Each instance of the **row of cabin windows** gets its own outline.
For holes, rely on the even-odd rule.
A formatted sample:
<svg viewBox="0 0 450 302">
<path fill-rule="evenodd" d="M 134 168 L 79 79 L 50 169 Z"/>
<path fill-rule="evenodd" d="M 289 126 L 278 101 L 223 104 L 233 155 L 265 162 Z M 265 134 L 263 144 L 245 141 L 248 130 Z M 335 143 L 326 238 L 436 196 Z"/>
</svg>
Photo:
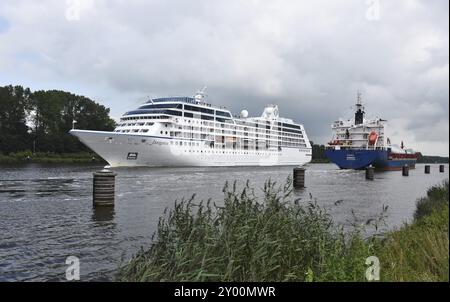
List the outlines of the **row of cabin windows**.
<svg viewBox="0 0 450 302">
<path fill-rule="evenodd" d="M 214 113 L 219 116 L 231 118 L 231 113 L 227 112 L 199 107 L 188 105 L 184 105 L 184 111 L 185 110 L 196 112 L 204 113 L 214 115 Z M 145 105 L 138 108 L 141 109 L 148 110 L 153 109 L 171 109 L 175 108 L 180 110 L 183 109 L 183 105 L 181 104 L 153 104 L 149 105 Z"/>
<path fill-rule="evenodd" d="M 117 125 L 118 127 L 133 126 L 151 126 L 155 124 L 153 122 L 149 122 L 145 123 L 141 122 L 139 123 L 121 123 Z"/>
<path fill-rule="evenodd" d="M 115 132 L 120 133 L 146 133 L 150 130 L 148 129 L 128 129 L 126 130 L 115 130 Z"/>
<path fill-rule="evenodd" d="M 285 128 L 281 131 L 302 134 L 301 127 L 297 125 L 290 124 L 278 122 L 279 127 L 275 127 L 275 130 L 281 130 L 281 127 Z M 181 104 L 156 104 L 154 105 L 145 105 L 139 108 L 141 109 L 160 108 L 174 108 L 181 109 Z M 198 107 L 187 105 L 185 105 L 185 110 L 195 111 L 214 115 L 214 110 Z M 271 127 L 268 120 L 265 125 L 260 123 L 248 122 L 238 122 L 238 124 L 250 126 L 257 128 L 263 128 L 270 129 Z M 168 114 L 175 116 L 182 116 L 182 112 L 178 111 L 170 110 L 152 110 L 151 113 L 163 113 Z M 210 116 L 204 115 L 200 115 L 200 119 L 205 120 L 215 120 L 224 123 L 226 119 L 217 117 L 215 118 Z M 136 110 L 126 113 L 129 114 L 141 114 L 150 113 L 146 110 Z M 216 109 L 216 115 L 231 118 L 230 113 L 218 111 Z M 184 112 L 184 117 L 194 118 L 194 113 Z"/>
<path fill-rule="evenodd" d="M 139 109 L 172 109 L 170 108 L 182 109 L 182 104 L 154 104 L 150 105 L 145 105 L 138 108 Z"/>
<path fill-rule="evenodd" d="M 125 115 L 129 116 L 127 115 L 147 114 L 167 114 L 173 116 L 182 116 L 182 112 L 181 111 L 171 110 L 154 110 L 142 109 L 138 109 L 140 110 L 136 110 L 128 112 Z"/>
<path fill-rule="evenodd" d="M 251 142 L 247 140 L 242 140 L 239 145 L 245 150 L 249 150 L 249 147 L 253 147 L 257 150 L 262 149 L 268 149 L 272 145 L 268 142 Z M 303 140 L 299 145 L 299 143 L 283 141 L 280 147 L 307 147 Z M 133 129 L 131 130 L 116 130 L 116 132 L 129 133 L 146 133 L 150 130 L 146 129 Z M 160 131 L 160 135 L 168 135 L 169 133 L 168 131 Z M 184 144 L 191 146 L 195 146 L 195 145 L 199 146 L 199 143 L 189 143 Z M 232 142 L 233 149 L 236 149 L 238 145 L 237 142 Z M 222 137 L 222 144 L 223 142 L 222 148 L 225 148 L 224 137 Z M 214 143 L 212 141 L 210 147 L 212 148 L 214 147 Z M 179 145 L 183 145 L 183 142 L 179 142 Z M 170 132 L 170 133 L 173 137 L 173 132 Z M 178 145 L 178 142 L 175 143 Z"/>
<path fill-rule="evenodd" d="M 300 136 L 301 137 L 303 137 L 303 132 L 301 131 L 288 129 L 284 128 L 285 129 L 279 129 L 278 127 L 274 127 L 276 128 L 271 130 L 277 130 L 279 131 L 293 133 Z M 234 125 L 228 125 L 226 124 L 224 119 L 218 118 L 216 116 L 216 121 L 223 123 L 219 126 L 226 128 L 232 129 L 236 126 Z M 213 117 L 205 116 L 207 115 L 203 115 L 200 117 L 204 120 L 209 120 L 213 121 L 214 119 Z M 121 126 L 134 126 L 137 124 L 135 123 L 123 123 L 118 125 Z M 137 117 L 133 119 L 147 119 L 152 117 Z M 192 114 L 186 113 L 185 112 L 185 117 L 191 117 L 192 119 Z M 124 118 L 121 120 L 130 120 L 133 118 Z M 136 123 L 140 126 L 144 125 L 141 121 L 141 123 Z M 265 132 L 268 133 L 268 132 L 270 128 L 271 127 L 267 128 Z M 255 131 L 264 133 L 264 131 L 261 131 L 257 129 Z M 146 123 L 146 125 L 153 125 L 153 123 Z M 248 127 L 244 127 L 244 131 L 247 131 Z M 192 121 L 198 124 L 199 123 L 198 119 L 197 121 Z M 186 120 L 189 124 L 192 120 Z M 202 124 L 206 124 L 209 122 L 202 122 Z M 214 123 L 208 123 L 211 125 Z M 289 136 L 291 135 L 287 134 L 285 134 Z"/>
<path fill-rule="evenodd" d="M 284 135 L 288 137 L 279 137 L 282 138 L 284 142 L 285 141 L 304 141 L 302 136 L 295 136 L 291 134 L 286 134 Z M 119 124 L 119 127 L 124 126 L 151 126 L 155 123 L 128 123 L 123 124 Z M 177 128 L 181 130 L 183 129 L 187 131 L 196 131 L 203 132 L 208 129 L 204 129 L 199 127 L 189 127 L 183 126 L 185 127 L 179 127 Z M 133 132 L 147 132 L 150 130 L 146 129 L 132 129 L 131 131 L 129 130 L 124 130 L 122 131 L 118 130 L 115 132 L 126 132 L 124 133 Z M 258 137 L 266 137 L 264 138 L 276 137 L 276 135 L 270 134 L 265 134 L 251 133 L 253 136 Z M 237 135 L 237 132 L 243 132 L 241 131 L 236 131 L 222 130 L 221 133 L 224 134 L 233 135 Z M 244 135 L 247 136 L 250 134 L 248 132 L 244 132 Z M 210 132 L 214 132 L 214 128 L 213 130 L 211 127 Z M 164 124 L 165 127 L 168 127 L 168 124 Z M 139 131 L 142 130 L 144 131 Z"/>
</svg>

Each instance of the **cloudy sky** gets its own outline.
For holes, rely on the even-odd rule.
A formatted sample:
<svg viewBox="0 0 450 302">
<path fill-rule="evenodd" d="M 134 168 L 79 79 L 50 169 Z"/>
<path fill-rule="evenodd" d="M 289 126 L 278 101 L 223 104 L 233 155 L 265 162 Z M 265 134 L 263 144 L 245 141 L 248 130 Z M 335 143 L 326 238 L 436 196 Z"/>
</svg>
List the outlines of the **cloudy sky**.
<svg viewBox="0 0 450 302">
<path fill-rule="evenodd" d="M 292 1 L 172 0 L 151 1 L 147 0 L 1 0 L 0 5 L 0 85 L 19 84 L 33 89 L 60 89 L 87 96 L 111 108 L 112 116 L 118 118 L 124 111 L 132 109 L 149 97 L 181 95 L 193 95 L 196 90 L 208 85 L 208 99 L 210 103 L 226 106 L 236 113 L 246 108 L 253 116 L 260 115 L 265 104 L 274 103 L 279 105 L 281 115 L 303 123 L 311 139 L 322 144 L 331 139 L 330 124 L 339 117 L 350 117 L 358 89 L 362 92 L 368 115 L 388 118 L 391 140 L 431 155 L 449 155 L 449 4 L 447 0 L 340 0 Z"/>
</svg>

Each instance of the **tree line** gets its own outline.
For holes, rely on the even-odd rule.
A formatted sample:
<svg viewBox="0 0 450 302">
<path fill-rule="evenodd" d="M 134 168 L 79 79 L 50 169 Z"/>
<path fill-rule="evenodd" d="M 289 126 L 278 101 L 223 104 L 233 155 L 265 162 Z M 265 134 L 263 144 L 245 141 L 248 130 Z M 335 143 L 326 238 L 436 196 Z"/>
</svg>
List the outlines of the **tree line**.
<svg viewBox="0 0 450 302">
<path fill-rule="evenodd" d="M 109 117 L 110 109 L 105 107 L 86 97 L 59 90 L 38 91 L 32 92 L 29 88 L 8 85 L 0 88 L 0 154 L 9 155 L 7 154 L 28 150 L 32 150 L 36 152 L 70 153 L 89 151 L 79 140 L 68 133 L 72 127 L 72 122 L 76 119 L 78 128 L 105 131 L 112 131 L 115 127 L 115 121 Z"/>
<path fill-rule="evenodd" d="M 312 162 L 319 163 L 328 163 L 329 161 L 325 153 L 325 146 L 323 145 L 314 144 L 313 140 L 312 142 L 311 140 L 310 142 L 312 149 Z"/>
</svg>

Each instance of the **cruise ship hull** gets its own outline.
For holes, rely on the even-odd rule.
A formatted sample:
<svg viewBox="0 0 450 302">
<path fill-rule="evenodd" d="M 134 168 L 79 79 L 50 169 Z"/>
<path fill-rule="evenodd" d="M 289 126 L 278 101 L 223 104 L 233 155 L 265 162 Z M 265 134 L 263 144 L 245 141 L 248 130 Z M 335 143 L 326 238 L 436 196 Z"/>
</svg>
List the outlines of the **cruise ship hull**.
<svg viewBox="0 0 450 302">
<path fill-rule="evenodd" d="M 385 150 L 368 150 L 358 149 L 354 150 L 350 149 L 343 149 L 339 150 L 333 149 L 327 149 L 325 153 L 329 160 L 336 164 L 340 169 L 356 169 L 354 170 L 364 169 L 371 165 L 380 170 L 401 170 L 404 165 L 407 165 L 411 168 L 415 168 L 416 159 L 415 157 L 401 158 L 397 158 L 395 154 Z"/>
<path fill-rule="evenodd" d="M 98 154 L 113 167 L 146 166 L 264 166 L 287 165 L 303 165 L 311 161 L 311 148 L 300 149 L 284 147 L 280 150 L 266 150 L 262 151 L 254 150 L 237 150 L 210 148 L 202 141 L 178 139 L 167 137 L 96 131 L 80 130 L 70 130 L 71 134 L 79 138 L 81 142 Z M 192 144 L 194 142 L 199 144 Z"/>
</svg>

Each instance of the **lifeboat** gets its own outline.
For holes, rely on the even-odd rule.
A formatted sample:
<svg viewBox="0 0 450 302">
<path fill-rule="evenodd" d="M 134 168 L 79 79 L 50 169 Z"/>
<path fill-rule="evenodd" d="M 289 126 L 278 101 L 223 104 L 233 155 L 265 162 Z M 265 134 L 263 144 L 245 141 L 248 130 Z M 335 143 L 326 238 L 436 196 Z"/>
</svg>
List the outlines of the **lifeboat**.
<svg viewBox="0 0 450 302">
<path fill-rule="evenodd" d="M 334 145 L 341 145 L 341 142 L 338 140 L 332 140 L 334 141 L 330 141 L 328 144 L 333 146 Z"/>
<path fill-rule="evenodd" d="M 374 131 L 372 131 L 369 135 L 368 139 L 369 145 L 375 145 L 376 142 L 378 138 L 378 134 Z"/>
</svg>

